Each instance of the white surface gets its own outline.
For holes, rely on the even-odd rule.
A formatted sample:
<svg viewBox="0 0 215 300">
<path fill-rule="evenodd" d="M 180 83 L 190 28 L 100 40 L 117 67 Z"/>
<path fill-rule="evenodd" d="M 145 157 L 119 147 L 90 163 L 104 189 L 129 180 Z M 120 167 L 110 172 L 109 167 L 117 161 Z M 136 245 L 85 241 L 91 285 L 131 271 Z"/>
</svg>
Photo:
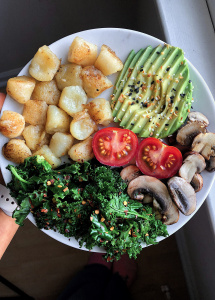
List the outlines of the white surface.
<svg viewBox="0 0 215 300">
<path fill-rule="evenodd" d="M 60 58 L 62 58 L 63 63 L 66 61 L 68 49 L 75 36 L 79 36 L 87 40 L 100 46 L 104 43 L 111 47 L 123 62 L 132 48 L 137 51 L 141 48 L 147 47 L 149 45 L 156 46 L 163 42 L 157 39 L 141 33 L 129 30 L 121 29 L 96 29 L 78 33 L 64 38 L 50 45 L 51 50 Z M 207 86 L 201 76 L 191 64 L 189 64 L 190 68 L 190 77 L 196 87 L 193 95 L 196 100 L 193 104 L 194 109 L 206 114 L 210 122 L 210 130 L 215 131 L 215 123 L 213 117 L 215 114 L 215 106 L 210 92 Z M 170 235 L 174 233 L 190 220 L 203 203 L 208 193 L 214 179 L 214 175 L 205 171 L 202 173 L 205 183 L 204 187 L 197 195 L 197 210 L 190 216 L 185 216 L 181 214 L 178 223 L 175 224 L 168 227 L 168 231 Z M 69 239 L 51 230 L 47 231 L 44 230 L 45 233 L 65 244 L 78 248 L 78 243 L 72 238 Z M 22 106 L 17 103 L 8 96 L 7 97 L 3 110 L 7 109 L 22 112 Z M 3 175 L 5 182 L 9 182 L 11 178 L 9 171 L 4 168 L 8 165 L 8 161 L 1 156 L 0 161 Z M 112 92 L 112 88 L 102 93 L 101 97 L 108 99 Z M 20 75 L 28 74 L 28 70 L 29 62 L 19 74 Z M 0 147 L 8 140 L 5 137 L 1 136 Z M 33 215 L 29 214 L 29 219 L 34 223 Z M 200 100 L 206 99 L 205 104 Z M 164 237 L 160 237 L 158 241 L 162 240 Z M 100 251 L 97 247 L 94 251 Z M 115 80 L 116 76 L 111 79 Z"/>
</svg>

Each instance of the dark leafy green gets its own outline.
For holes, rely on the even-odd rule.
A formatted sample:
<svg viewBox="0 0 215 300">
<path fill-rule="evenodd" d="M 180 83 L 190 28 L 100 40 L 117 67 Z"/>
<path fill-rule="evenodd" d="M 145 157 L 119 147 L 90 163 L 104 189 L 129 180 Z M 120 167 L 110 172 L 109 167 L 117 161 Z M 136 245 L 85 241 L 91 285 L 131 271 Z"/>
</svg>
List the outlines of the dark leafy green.
<svg viewBox="0 0 215 300">
<path fill-rule="evenodd" d="M 145 242 L 148 245 L 157 243 L 157 236 L 167 236 L 168 234 L 166 227 L 160 220 L 156 220 L 151 207 L 130 199 L 126 192 L 127 185 L 121 178 L 118 169 L 112 169 L 106 166 L 100 165 L 94 162 L 77 163 L 65 165 L 53 171 L 51 167 L 41 156 L 35 156 L 26 159 L 25 162 L 17 167 L 10 165 L 6 168 L 11 171 L 12 176 L 12 180 L 8 185 L 12 196 L 17 199 L 19 206 L 14 212 L 13 216 L 16 220 L 17 224 L 22 225 L 24 220 L 30 212 L 34 215 L 38 228 L 51 229 L 57 230 L 66 237 L 75 237 L 79 242 L 80 246 L 84 245 L 87 249 L 91 250 L 95 246 L 103 247 L 106 251 L 105 257 L 109 261 L 115 259 L 119 259 L 122 254 L 128 253 L 129 257 L 136 258 L 142 249 L 141 242 Z"/>
</svg>

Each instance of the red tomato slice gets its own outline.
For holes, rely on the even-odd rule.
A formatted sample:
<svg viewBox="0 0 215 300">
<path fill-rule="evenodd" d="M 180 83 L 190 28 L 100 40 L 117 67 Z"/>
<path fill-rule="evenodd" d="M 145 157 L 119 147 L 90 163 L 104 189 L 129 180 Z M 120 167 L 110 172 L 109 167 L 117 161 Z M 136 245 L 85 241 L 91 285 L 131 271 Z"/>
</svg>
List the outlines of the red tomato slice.
<svg viewBox="0 0 215 300">
<path fill-rule="evenodd" d="M 181 152 L 175 147 L 166 145 L 159 140 L 155 138 L 145 138 L 140 144 L 138 148 L 137 153 L 136 161 L 137 165 L 143 174 L 155 177 L 159 179 L 171 177 L 175 175 L 181 166 L 183 161 Z"/>
<path fill-rule="evenodd" d="M 127 129 L 123 129 L 110 127 L 99 130 L 94 136 L 92 145 L 95 156 L 99 162 L 105 165 L 114 166 L 122 166 L 130 162 L 135 156 L 138 144 L 138 139 L 135 133 Z"/>
</svg>

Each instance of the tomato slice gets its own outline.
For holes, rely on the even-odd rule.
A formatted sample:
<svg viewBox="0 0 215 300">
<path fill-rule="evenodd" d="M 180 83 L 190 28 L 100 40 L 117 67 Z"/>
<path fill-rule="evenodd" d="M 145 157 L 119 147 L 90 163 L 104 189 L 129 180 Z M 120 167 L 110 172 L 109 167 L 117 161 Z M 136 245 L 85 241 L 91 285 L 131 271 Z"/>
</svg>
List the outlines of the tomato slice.
<svg viewBox="0 0 215 300">
<path fill-rule="evenodd" d="M 123 129 L 112 127 L 108 127 L 98 131 L 94 136 L 92 145 L 95 156 L 99 162 L 105 165 L 114 166 L 121 166 L 125 165 L 131 161 L 135 156 L 138 144 L 138 139 L 135 133 L 127 129 Z"/>
<path fill-rule="evenodd" d="M 139 168 L 143 174 L 155 177 L 159 179 L 171 177 L 175 175 L 181 166 L 183 161 L 181 152 L 175 147 L 166 145 L 159 140 L 155 138 L 145 138 L 139 145 L 137 152 L 136 163 Z"/>
</svg>

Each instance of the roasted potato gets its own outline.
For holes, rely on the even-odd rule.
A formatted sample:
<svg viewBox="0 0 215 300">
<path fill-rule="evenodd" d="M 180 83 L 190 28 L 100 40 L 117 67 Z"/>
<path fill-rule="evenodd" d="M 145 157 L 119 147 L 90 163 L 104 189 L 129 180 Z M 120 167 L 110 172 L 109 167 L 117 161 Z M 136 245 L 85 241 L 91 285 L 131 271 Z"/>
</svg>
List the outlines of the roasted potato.
<svg viewBox="0 0 215 300">
<path fill-rule="evenodd" d="M 45 101 L 37 100 L 29 100 L 24 104 L 23 115 L 24 118 L 26 123 L 28 123 L 32 125 L 45 125 L 48 106 L 46 102 Z"/>
<path fill-rule="evenodd" d="M 47 145 L 43 145 L 40 149 L 33 153 L 33 155 L 40 155 L 44 157 L 45 159 L 52 167 L 54 169 L 60 166 L 61 164 L 61 160 L 55 156 L 48 146 Z"/>
<path fill-rule="evenodd" d="M 86 41 L 83 39 L 79 37 L 75 37 L 69 49 L 68 56 L 68 61 L 83 66 L 87 66 L 92 65 L 95 63 L 97 55 L 97 46 L 91 43 Z"/>
<path fill-rule="evenodd" d="M 26 142 L 26 145 L 32 150 L 37 150 L 38 147 L 39 149 L 42 145 L 47 144 L 48 144 L 51 138 L 51 136 L 46 133 L 45 130 L 45 126 L 43 125 L 28 125 L 30 126 L 26 126 L 22 133 L 23 136 Z"/>
<path fill-rule="evenodd" d="M 83 140 L 87 138 L 93 133 L 98 130 L 98 129 L 95 123 L 91 118 L 87 111 L 88 110 L 83 110 L 75 115 L 70 125 L 70 132 L 74 138 L 75 137 L 78 140 Z"/>
<path fill-rule="evenodd" d="M 56 157 L 60 157 L 67 154 L 69 149 L 70 149 L 74 142 L 74 137 L 70 134 L 58 132 L 57 132 L 52 136 L 49 147 Z"/>
<path fill-rule="evenodd" d="M 83 87 L 82 76 L 81 78 L 82 67 L 79 65 L 72 63 L 67 63 L 69 64 L 65 64 L 61 65 L 59 71 L 56 73 L 55 78 L 57 83 L 58 89 L 62 91 L 65 87 L 72 86 L 79 86 Z"/>
<path fill-rule="evenodd" d="M 106 126 L 112 122 L 113 121 L 112 112 L 109 101 L 108 101 L 103 98 L 96 98 L 88 103 L 85 107 L 88 109 L 88 112 L 93 120 L 94 120 L 96 124 L 100 124 Z"/>
<path fill-rule="evenodd" d="M 25 143 L 25 141 L 20 139 L 11 139 L 9 142 L 4 145 L 2 150 L 5 157 L 7 159 L 18 164 L 23 163 L 26 158 L 32 155 L 31 151 L 27 146 Z"/>
<path fill-rule="evenodd" d="M 0 132 L 5 136 L 9 138 L 14 138 L 19 136 L 22 132 L 25 126 L 25 121 L 24 117 L 20 114 L 16 112 L 5 110 L 7 111 L 4 111 L 0 120 Z"/>
<path fill-rule="evenodd" d="M 87 138 L 87 139 L 72 146 L 68 153 L 70 157 L 73 161 L 82 162 L 87 161 L 93 158 L 94 156 L 93 150 L 92 147 L 92 142 L 93 138 L 91 136 Z"/>
<path fill-rule="evenodd" d="M 61 93 L 58 88 L 55 80 L 50 80 L 52 81 L 37 82 L 35 86 L 34 90 L 32 94 L 31 99 L 36 100 L 42 100 L 46 102 L 47 104 L 52 105 L 57 105 L 59 101 L 60 95 Z"/>
<path fill-rule="evenodd" d="M 19 77 L 15 77 L 11 78 L 8 80 L 6 90 L 8 95 L 12 97 L 13 99 L 22 104 L 26 103 L 27 101 L 31 99 L 31 96 L 35 86 L 36 82 L 37 81 L 33 78 L 28 76 L 17 76 Z"/>
<path fill-rule="evenodd" d="M 61 95 L 59 102 L 59 107 L 63 109 L 65 111 L 71 116 L 73 116 L 78 112 L 82 111 L 83 109 L 83 105 L 86 104 L 88 99 L 86 94 L 82 87 L 78 86 L 68 86 L 70 87 L 65 87 L 62 92 Z"/>
<path fill-rule="evenodd" d="M 107 76 L 122 70 L 123 66 L 123 64 L 122 62 L 113 50 L 106 45 L 102 45 L 101 50 L 101 51 L 98 56 L 95 63 L 95 67 L 100 70 L 103 74 Z"/>
<path fill-rule="evenodd" d="M 37 52 L 33 58 L 29 67 L 29 74 L 34 78 L 40 81 L 51 81 L 54 77 L 60 65 L 60 61 L 56 55 L 52 52 L 48 46 L 45 45 L 40 48 L 39 48 Z"/>
<path fill-rule="evenodd" d="M 94 98 L 98 96 L 105 90 L 113 86 L 111 81 L 99 70 L 97 69 L 93 66 L 87 66 L 82 69 L 82 75 L 83 85 L 84 89 L 87 94 L 89 98 Z"/>
<path fill-rule="evenodd" d="M 50 134 L 54 134 L 56 132 L 65 132 L 63 133 L 69 132 L 71 118 L 70 117 L 65 111 L 58 107 L 53 105 L 49 105 L 47 112 L 47 119 L 45 127 L 46 132 Z"/>
</svg>

